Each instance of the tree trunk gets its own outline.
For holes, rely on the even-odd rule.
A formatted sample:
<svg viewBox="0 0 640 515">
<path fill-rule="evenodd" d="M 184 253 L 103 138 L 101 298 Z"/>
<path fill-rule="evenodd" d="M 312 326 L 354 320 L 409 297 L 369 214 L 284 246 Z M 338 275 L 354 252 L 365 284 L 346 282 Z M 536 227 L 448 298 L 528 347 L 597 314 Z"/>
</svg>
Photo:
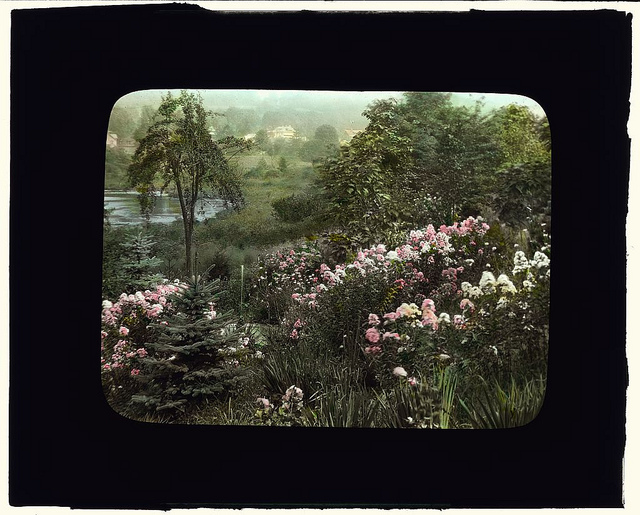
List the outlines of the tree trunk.
<svg viewBox="0 0 640 515">
<path fill-rule="evenodd" d="M 189 217 L 192 211 L 185 201 L 181 180 L 177 177 L 174 179 L 178 193 L 182 215 L 183 224 L 185 241 L 185 255 L 186 259 L 185 262 L 187 277 L 191 277 L 193 275 L 191 254 L 192 240 L 193 219 Z"/>
</svg>

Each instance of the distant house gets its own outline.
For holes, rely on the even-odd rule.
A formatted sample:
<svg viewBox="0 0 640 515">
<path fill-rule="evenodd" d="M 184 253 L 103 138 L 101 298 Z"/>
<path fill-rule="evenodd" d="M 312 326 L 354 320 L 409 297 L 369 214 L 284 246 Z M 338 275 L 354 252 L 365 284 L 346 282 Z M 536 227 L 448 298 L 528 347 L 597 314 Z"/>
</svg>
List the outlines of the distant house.
<svg viewBox="0 0 640 515">
<path fill-rule="evenodd" d="M 118 138 L 117 134 L 113 133 L 109 133 L 107 134 L 107 138 L 106 145 L 110 148 L 114 148 L 118 146 Z"/>
<path fill-rule="evenodd" d="M 135 139 L 131 138 L 127 138 L 125 139 L 119 139 L 118 143 L 118 147 L 126 149 L 135 149 L 138 145 Z"/>
<path fill-rule="evenodd" d="M 281 126 L 274 129 L 267 131 L 267 134 L 270 139 L 292 139 L 296 137 L 296 131 L 290 126 Z"/>
<path fill-rule="evenodd" d="M 356 135 L 361 132 L 363 131 L 361 130 L 349 129 L 345 129 L 344 132 L 346 136 L 345 140 L 349 141 Z"/>
</svg>

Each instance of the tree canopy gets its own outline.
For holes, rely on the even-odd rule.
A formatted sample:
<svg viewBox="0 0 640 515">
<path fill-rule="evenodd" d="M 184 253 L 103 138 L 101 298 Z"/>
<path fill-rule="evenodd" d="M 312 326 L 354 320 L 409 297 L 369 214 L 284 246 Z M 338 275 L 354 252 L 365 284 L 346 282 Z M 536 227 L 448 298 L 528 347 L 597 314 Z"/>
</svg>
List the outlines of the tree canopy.
<svg viewBox="0 0 640 515">
<path fill-rule="evenodd" d="M 186 266 L 188 275 L 193 274 L 191 249 L 197 202 L 209 189 L 235 208 L 239 208 L 244 203 L 239 176 L 229 164 L 229 157 L 249 146 L 246 141 L 230 137 L 214 142 L 208 131 L 208 118 L 213 114 L 203 107 L 202 98 L 183 90 L 179 96 L 174 96 L 169 93 L 164 97 L 146 134 L 141 140 L 128 171 L 130 183 L 140 193 L 141 209 L 147 214 L 151 211 L 158 186 L 161 192 L 171 184 L 175 187 L 180 204 L 184 230 Z"/>
<path fill-rule="evenodd" d="M 421 93 L 409 92 L 399 101 L 392 99 L 374 102 L 363 114 L 370 121 L 365 130 L 354 137 L 350 144 L 342 148 L 339 157 L 325 161 L 321 172 L 336 225 L 355 241 L 359 239 L 364 243 L 384 239 L 388 241 L 408 227 L 429 220 L 449 224 L 459 218 L 491 210 L 498 215 L 505 215 L 505 221 L 516 224 L 524 221 L 523 214 L 547 205 L 550 194 L 550 134 L 547 118 L 538 118 L 526 107 L 513 104 L 485 115 L 479 102 L 473 107 L 453 105 L 450 94 L 429 92 Z"/>
</svg>

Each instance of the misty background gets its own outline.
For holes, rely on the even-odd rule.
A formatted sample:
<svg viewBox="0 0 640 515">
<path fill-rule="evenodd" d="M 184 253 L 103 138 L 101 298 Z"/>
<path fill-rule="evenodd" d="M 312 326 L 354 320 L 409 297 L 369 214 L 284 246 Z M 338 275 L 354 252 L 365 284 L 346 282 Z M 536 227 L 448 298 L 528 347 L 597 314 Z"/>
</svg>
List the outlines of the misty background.
<svg viewBox="0 0 640 515">
<path fill-rule="evenodd" d="M 198 90 L 206 108 L 220 115 L 213 118 L 212 127 L 218 137 L 230 135 L 240 137 L 281 126 L 289 126 L 296 130 L 298 136 L 310 138 L 318 127 L 327 125 L 334 126 L 341 137 L 345 130 L 363 130 L 368 123 L 361 113 L 375 100 L 392 98 L 401 99 L 403 93 L 390 91 L 300 91 L 244 90 Z M 116 102 L 109 123 L 109 132 L 117 133 L 120 138 L 140 139 L 163 96 L 169 91 L 177 96 L 180 90 L 144 90 L 125 95 Z M 486 93 L 452 93 L 451 100 L 453 105 L 473 107 L 479 100 L 485 113 L 510 104 L 516 104 L 528 107 L 535 115 L 544 116 L 544 111 L 534 100 L 518 95 Z"/>
</svg>

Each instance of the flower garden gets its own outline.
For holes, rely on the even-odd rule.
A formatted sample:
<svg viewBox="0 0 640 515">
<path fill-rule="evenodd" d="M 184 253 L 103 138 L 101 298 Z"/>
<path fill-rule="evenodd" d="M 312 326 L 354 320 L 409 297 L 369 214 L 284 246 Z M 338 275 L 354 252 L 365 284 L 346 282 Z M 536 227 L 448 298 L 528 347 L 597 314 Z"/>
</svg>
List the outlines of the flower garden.
<svg viewBox="0 0 640 515">
<path fill-rule="evenodd" d="M 542 225 L 540 238 L 527 238 L 526 230 L 513 235 L 499 226 L 491 227 L 480 218 L 469 217 L 451 225 L 410 230 L 399 245 L 388 246 L 384 241 L 366 248 L 347 250 L 343 259 L 335 259 L 324 241 L 308 239 L 264 253 L 242 277 L 224 281 L 203 275 L 189 280 L 162 281 L 142 291 L 123 292 L 118 299 L 104 299 L 102 307 L 101 364 L 104 393 L 110 405 L 120 414 L 138 420 L 187 424 L 423 428 L 493 428 L 522 426 L 535 418 L 544 401 L 549 333 L 550 238 Z"/>
</svg>

